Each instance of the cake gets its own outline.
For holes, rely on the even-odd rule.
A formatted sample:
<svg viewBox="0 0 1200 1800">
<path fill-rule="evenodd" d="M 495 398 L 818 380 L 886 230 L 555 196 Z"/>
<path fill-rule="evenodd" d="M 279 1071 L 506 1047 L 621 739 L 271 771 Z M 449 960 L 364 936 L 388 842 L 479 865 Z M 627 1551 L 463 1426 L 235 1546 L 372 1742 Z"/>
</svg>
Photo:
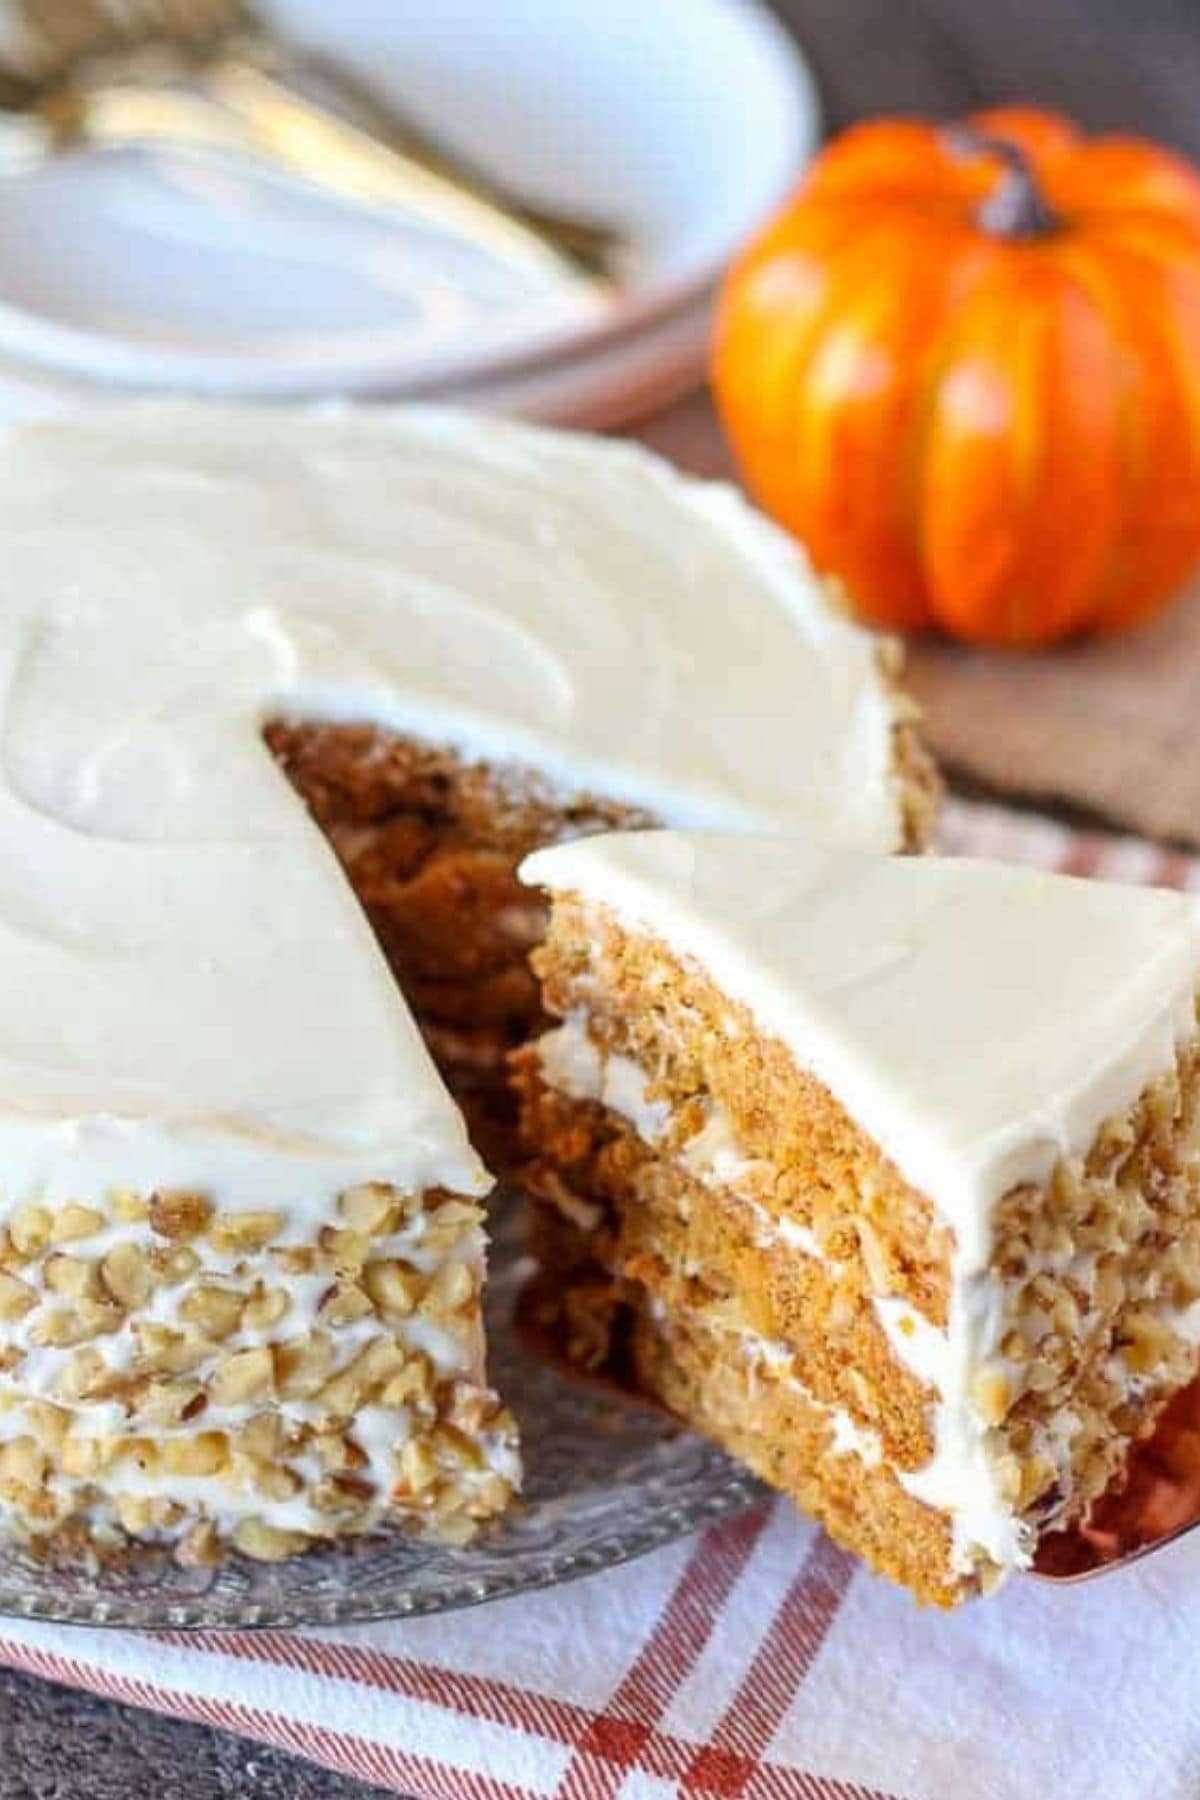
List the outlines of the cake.
<svg viewBox="0 0 1200 1800">
<path fill-rule="evenodd" d="M 503 1057 L 541 1017 L 526 952 L 541 930 L 541 901 L 515 880 L 515 861 L 532 847 L 615 826 L 802 827 L 883 850 L 918 844 L 927 829 L 932 781 L 881 647 L 839 617 L 797 552 L 727 492 L 680 479 L 643 452 L 431 410 L 312 411 L 116 404 L 0 437 L 0 848 L 0 1525 L 55 1547 L 155 1538 L 192 1563 L 218 1559 L 227 1545 L 269 1559 L 389 1520 L 456 1542 L 505 1508 L 520 1477 L 512 1421 L 486 1383 L 482 1335 L 484 1152 L 506 1155 Z"/>
<path fill-rule="evenodd" d="M 538 1321 L 578 1361 L 631 1379 L 816 1515 L 838 1540 L 927 1602 L 949 1606 L 1028 1564 L 1042 1535 L 1084 1518 L 1171 1396 L 1195 1376 L 1200 1325 L 1200 1053 L 1196 1017 L 1200 901 L 1181 894 L 1104 884 L 974 860 L 885 857 L 780 835 L 665 832 L 609 835 L 541 850 L 522 865 L 523 879 L 553 896 L 548 936 L 533 958 L 555 1026 L 514 1058 L 530 1187 L 537 1197 Z"/>
</svg>

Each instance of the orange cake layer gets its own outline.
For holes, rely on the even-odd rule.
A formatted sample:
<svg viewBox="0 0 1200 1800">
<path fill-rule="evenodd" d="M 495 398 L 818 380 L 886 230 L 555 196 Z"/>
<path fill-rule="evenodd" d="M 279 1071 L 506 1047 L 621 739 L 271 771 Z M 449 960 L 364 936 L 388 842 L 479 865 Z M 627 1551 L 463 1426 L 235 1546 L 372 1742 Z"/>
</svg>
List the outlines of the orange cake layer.
<svg viewBox="0 0 1200 1800">
<path fill-rule="evenodd" d="M 598 1268 L 611 1277 L 614 1294 L 636 1289 L 671 1313 L 685 1311 L 788 1350 L 797 1376 L 817 1400 L 843 1409 L 857 1425 L 877 1432 L 890 1459 L 909 1470 L 921 1467 L 932 1453 L 929 1387 L 896 1363 L 859 1263 L 828 1258 L 806 1239 L 780 1233 L 756 1195 L 768 1165 L 760 1163 L 735 1185 L 702 1179 L 646 1141 L 620 1115 L 596 1103 L 571 1099 L 546 1084 L 536 1048 L 514 1059 L 528 1146 L 536 1153 L 523 1170 L 524 1184 L 541 1202 L 533 1246 L 541 1262 L 580 1269 L 585 1279 Z M 596 1334 L 590 1354 L 603 1360 L 603 1334 Z"/>
<path fill-rule="evenodd" d="M 670 1308 L 664 1313 L 639 1309 L 631 1337 L 631 1361 L 635 1378 L 674 1412 L 726 1447 L 760 1477 L 812 1514 L 840 1544 L 864 1558 L 873 1568 L 910 1588 L 923 1602 L 946 1606 L 960 1597 L 960 1585 L 950 1573 L 950 1527 L 943 1516 L 904 1490 L 889 1465 L 841 1441 L 834 1416 L 781 1370 L 778 1361 L 759 1358 L 691 1312 Z"/>
</svg>

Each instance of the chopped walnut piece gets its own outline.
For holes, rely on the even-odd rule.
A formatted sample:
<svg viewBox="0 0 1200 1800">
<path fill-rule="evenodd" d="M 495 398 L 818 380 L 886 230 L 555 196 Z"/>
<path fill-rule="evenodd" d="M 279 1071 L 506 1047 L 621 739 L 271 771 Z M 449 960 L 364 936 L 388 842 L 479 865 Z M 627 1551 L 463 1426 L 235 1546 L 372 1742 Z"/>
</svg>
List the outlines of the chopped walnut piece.
<svg viewBox="0 0 1200 1800">
<path fill-rule="evenodd" d="M 372 1302 L 385 1317 L 396 1319 L 407 1317 L 414 1311 L 426 1286 L 427 1278 L 408 1264 L 397 1259 L 381 1259 L 366 1263 L 363 1273 L 363 1281 Z"/>
<path fill-rule="evenodd" d="M 37 1299 L 36 1291 L 15 1276 L 0 1270 L 0 1321 L 13 1321 L 21 1317 L 33 1307 Z"/>
<path fill-rule="evenodd" d="M 403 1486 L 410 1494 L 419 1495 L 428 1491 L 438 1480 L 438 1470 L 436 1460 L 428 1443 L 419 1439 L 410 1439 L 401 1447 L 397 1461 Z"/>
<path fill-rule="evenodd" d="M 139 1195 L 131 1190 L 115 1190 L 110 1197 L 110 1205 L 114 1218 L 123 1223 L 141 1223 L 147 1221 L 150 1215 L 149 1203 Z"/>
<path fill-rule="evenodd" d="M 110 1334 L 120 1328 L 123 1316 L 119 1308 L 86 1298 L 75 1301 L 74 1306 L 40 1310 L 29 1328 L 29 1341 L 40 1347 L 67 1347 L 85 1343 L 98 1336 Z"/>
<path fill-rule="evenodd" d="M 240 1483 L 263 1499 L 284 1503 L 295 1496 L 303 1486 L 302 1479 L 296 1472 L 285 1465 L 265 1459 L 240 1454 L 234 1457 L 234 1474 Z"/>
<path fill-rule="evenodd" d="M 7 1481 L 15 1481 L 35 1488 L 41 1484 L 48 1467 L 45 1451 L 33 1436 L 20 1436 L 6 1441 L 0 1447 L 0 1477 Z"/>
<path fill-rule="evenodd" d="M 455 1226 L 460 1232 L 474 1227 L 482 1223 L 482 1211 L 478 1204 L 467 1199 L 451 1198 L 441 1202 L 435 1209 L 432 1215 L 437 1224 Z"/>
<path fill-rule="evenodd" d="M 450 1465 L 476 1470 L 484 1465 L 482 1450 L 476 1441 L 460 1429 L 448 1423 L 443 1423 L 435 1427 L 431 1435 L 432 1446 L 441 1460 Z"/>
<path fill-rule="evenodd" d="M 91 1236 L 103 1230 L 106 1222 L 103 1214 L 93 1208 L 76 1203 L 69 1203 L 54 1214 L 51 1221 L 50 1242 L 57 1244 Z"/>
<path fill-rule="evenodd" d="M 61 1445 L 71 1422 L 71 1414 L 66 1408 L 44 1401 L 32 1401 L 26 1404 L 25 1415 L 34 1434 L 40 1443 L 51 1450 L 57 1450 Z"/>
<path fill-rule="evenodd" d="M 203 1410 L 205 1395 L 203 1386 L 194 1379 L 180 1378 L 172 1381 L 149 1381 L 137 1397 L 135 1409 L 139 1422 L 161 1426 L 173 1426 L 193 1417 L 199 1411 Z"/>
<path fill-rule="evenodd" d="M 317 1269 L 319 1259 L 317 1251 L 307 1246 L 276 1246 L 270 1250 L 269 1255 L 277 1267 L 286 1274 L 305 1275 L 313 1272 Z"/>
<path fill-rule="evenodd" d="M 114 1505 L 119 1520 L 124 1530 L 132 1536 L 136 1536 L 151 1529 L 153 1521 L 153 1503 L 149 1498 L 121 1492 L 115 1498 Z"/>
<path fill-rule="evenodd" d="M 197 1368 L 211 1354 L 207 1342 L 157 1322 L 139 1321 L 133 1326 L 139 1343 L 134 1365 L 147 1373 L 186 1374 Z"/>
<path fill-rule="evenodd" d="M 379 1397 L 380 1403 L 392 1407 L 409 1405 L 428 1406 L 433 1401 L 436 1378 L 432 1362 L 421 1352 L 410 1352 L 404 1366 L 388 1379 L 382 1388 Z"/>
<path fill-rule="evenodd" d="M 263 1561 L 279 1561 L 305 1550 L 313 1540 L 304 1532 L 278 1529 L 257 1518 L 239 1521 L 233 1533 L 232 1542 L 239 1552 L 253 1559 Z"/>
<path fill-rule="evenodd" d="M 286 1399 L 308 1398 L 316 1394 L 328 1377 L 333 1365 L 335 1352 L 331 1339 L 323 1333 L 315 1332 L 306 1338 L 293 1340 L 278 1346 L 275 1351 L 276 1377 L 280 1393 Z"/>
<path fill-rule="evenodd" d="M 212 1203 L 205 1195 L 183 1191 L 165 1191 L 154 1193 L 151 1198 L 149 1214 L 152 1229 L 161 1236 L 174 1240 L 190 1240 L 205 1229 L 213 1213 Z"/>
<path fill-rule="evenodd" d="M 369 1183 L 345 1191 L 338 1199 L 339 1211 L 347 1226 L 372 1237 L 385 1235 L 393 1228 L 400 1211 L 400 1198 L 390 1186 L 378 1183 Z"/>
<path fill-rule="evenodd" d="M 98 1400 L 112 1398 L 122 1390 L 128 1378 L 120 1371 L 114 1370 L 96 1349 L 88 1347 L 77 1351 L 58 1373 L 54 1390 L 65 1400 Z"/>
<path fill-rule="evenodd" d="M 18 1209 L 9 1221 L 8 1234 L 11 1247 L 21 1259 L 28 1259 L 41 1254 L 48 1246 L 51 1240 L 51 1217 L 44 1207 L 27 1205 Z"/>
<path fill-rule="evenodd" d="M 290 1310 L 291 1302 L 287 1293 L 280 1289 L 264 1289 L 260 1284 L 244 1306 L 241 1319 L 241 1330 L 251 1332 L 269 1331 L 280 1324 Z"/>
<path fill-rule="evenodd" d="M 367 1459 L 365 1454 L 352 1438 L 341 1433 L 320 1433 L 313 1438 L 311 1446 L 323 1468 L 332 1473 L 352 1472 L 366 1466 Z"/>
<path fill-rule="evenodd" d="M 115 1448 L 115 1440 L 110 1438 L 92 1437 L 78 1437 L 72 1435 L 65 1438 L 58 1453 L 58 1463 L 63 1474 L 73 1479 L 90 1479 L 99 1474 L 112 1458 Z"/>
<path fill-rule="evenodd" d="M 206 1338 L 220 1341 L 239 1329 L 245 1296 L 238 1290 L 215 1285 L 202 1284 L 194 1287 L 184 1296 L 179 1305 L 179 1316 L 198 1329 Z"/>
<path fill-rule="evenodd" d="M 319 1241 L 322 1249 L 332 1257 L 337 1274 L 354 1279 L 358 1277 L 370 1249 L 370 1240 L 363 1232 L 347 1228 L 327 1227 L 321 1230 Z"/>
<path fill-rule="evenodd" d="M 312 1488 L 310 1498 L 315 1509 L 326 1514 L 350 1514 L 360 1512 L 371 1504 L 375 1497 L 374 1489 L 365 1481 L 346 1476 L 331 1475 L 318 1483 Z"/>
<path fill-rule="evenodd" d="M 465 1202 L 446 1201 L 430 1217 L 421 1239 L 422 1248 L 430 1253 L 444 1254 L 455 1248 L 469 1231 L 473 1231 L 480 1222 L 480 1214 L 477 1208 Z"/>
<path fill-rule="evenodd" d="M 1147 1374 L 1163 1361 L 1170 1349 L 1173 1335 L 1167 1323 L 1155 1313 L 1144 1310 L 1130 1310 L 1120 1319 L 1117 1342 L 1127 1365 L 1134 1373 Z"/>
<path fill-rule="evenodd" d="M 403 1362 L 404 1353 L 391 1338 L 382 1336 L 371 1339 L 344 1369 L 340 1371 L 322 1387 L 315 1398 L 330 1416 L 351 1418 L 370 1396 L 375 1388 L 392 1375 Z"/>
<path fill-rule="evenodd" d="M 218 1566 L 221 1559 L 219 1535 L 211 1521 L 203 1520 L 194 1525 L 175 1546 L 174 1559 L 179 1566 L 185 1568 L 209 1568 Z"/>
<path fill-rule="evenodd" d="M 170 1248 L 161 1248 L 151 1251 L 151 1263 L 156 1279 L 167 1285 L 178 1285 L 192 1278 L 200 1268 L 200 1257 L 187 1244 L 177 1244 Z"/>
<path fill-rule="evenodd" d="M 61 1253 L 55 1253 L 45 1259 L 42 1270 L 47 1287 L 57 1294 L 73 1299 L 96 1298 L 102 1296 L 98 1266 L 93 1262 Z"/>
<path fill-rule="evenodd" d="M 203 1431 L 192 1436 L 170 1437 L 163 1440 L 158 1451 L 160 1467 L 165 1474 L 183 1476 L 209 1476 L 219 1473 L 229 1461 L 229 1447 L 225 1433 L 218 1431 Z"/>
<path fill-rule="evenodd" d="M 438 1269 L 420 1305 L 421 1312 L 437 1319 L 448 1318 L 465 1306 L 473 1297 L 475 1290 L 474 1278 L 471 1269 L 463 1262 L 453 1262 Z"/>
<path fill-rule="evenodd" d="M 224 1353 L 208 1383 L 208 1395 L 211 1403 L 218 1406 L 235 1406 L 272 1396 L 275 1384 L 274 1365 L 271 1351 L 266 1345 Z"/>
<path fill-rule="evenodd" d="M 265 1412 L 257 1414 L 229 1433 L 229 1442 L 238 1455 L 254 1457 L 266 1462 L 273 1461 L 283 1453 L 283 1422 L 278 1413 Z"/>
<path fill-rule="evenodd" d="M 372 1314 L 373 1307 L 366 1293 L 353 1281 L 339 1280 L 323 1295 L 318 1311 L 318 1318 L 322 1324 L 331 1327 L 345 1326 Z"/>
<path fill-rule="evenodd" d="M 272 1211 L 250 1211 L 220 1215 L 209 1229 L 208 1240 L 219 1253 L 232 1255 L 262 1249 L 280 1234 L 284 1223 L 283 1214 Z"/>
<path fill-rule="evenodd" d="M 459 1382 L 454 1384 L 446 1414 L 447 1421 L 463 1432 L 476 1435 L 482 1430 L 495 1405 L 492 1397 L 466 1382 Z"/>
<path fill-rule="evenodd" d="M 134 1243 L 117 1244 L 104 1256 L 100 1264 L 100 1276 L 104 1286 L 113 1299 L 129 1310 L 140 1310 L 148 1301 L 155 1285 L 155 1277 L 146 1251 Z"/>
</svg>

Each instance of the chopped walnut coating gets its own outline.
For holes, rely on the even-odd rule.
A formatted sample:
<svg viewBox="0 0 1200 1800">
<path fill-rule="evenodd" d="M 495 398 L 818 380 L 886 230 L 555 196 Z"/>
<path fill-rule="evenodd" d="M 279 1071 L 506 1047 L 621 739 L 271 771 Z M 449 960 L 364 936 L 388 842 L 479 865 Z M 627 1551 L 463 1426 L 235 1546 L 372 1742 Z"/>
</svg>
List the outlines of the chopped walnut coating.
<svg viewBox="0 0 1200 1800">
<path fill-rule="evenodd" d="M 21 1208 L 0 1240 L 0 1480 L 0 1508 L 10 1527 L 37 1534 L 76 1530 L 76 1517 L 115 1521 L 132 1536 L 150 1532 L 177 1540 L 180 1560 L 204 1567 L 230 1542 L 246 1554 L 270 1559 L 397 1515 L 423 1530 L 460 1541 L 507 1502 L 511 1481 L 491 1468 L 492 1447 L 506 1470 L 513 1467 L 514 1427 L 493 1396 L 463 1375 L 438 1372 L 425 1350 L 404 1341 L 414 1316 L 437 1324 L 467 1370 L 477 1338 L 478 1285 L 468 1263 L 478 1259 L 478 1207 L 437 1193 L 418 1201 L 382 1184 L 365 1184 L 341 1194 L 313 1242 L 287 1242 L 287 1217 L 276 1211 L 226 1212 L 198 1193 L 162 1189 L 150 1196 L 114 1195 L 108 1212 L 85 1206 Z M 417 1491 L 400 1465 L 403 1445 L 428 1442 L 433 1477 Z M 355 1431 L 360 1415 L 381 1415 L 365 1441 Z"/>
<path fill-rule="evenodd" d="M 1044 1186 L 1017 1186 L 1004 1197 L 996 1214 L 994 1267 L 1003 1284 L 1003 1307 L 994 1362 L 977 1374 L 973 1396 L 983 1419 L 992 1427 L 996 1464 L 1013 1505 L 1038 1526 L 1082 1516 L 1126 1461 L 1130 1440 L 1148 1434 L 1164 1402 L 1196 1372 L 1197 1352 L 1180 1318 L 1200 1297 L 1200 1218 L 1195 1199 L 1200 1156 L 1200 1043 L 1194 1040 L 1180 1052 L 1177 1068 L 1150 1084 L 1134 1107 L 1105 1124 L 1085 1157 L 1061 1160 Z"/>
</svg>

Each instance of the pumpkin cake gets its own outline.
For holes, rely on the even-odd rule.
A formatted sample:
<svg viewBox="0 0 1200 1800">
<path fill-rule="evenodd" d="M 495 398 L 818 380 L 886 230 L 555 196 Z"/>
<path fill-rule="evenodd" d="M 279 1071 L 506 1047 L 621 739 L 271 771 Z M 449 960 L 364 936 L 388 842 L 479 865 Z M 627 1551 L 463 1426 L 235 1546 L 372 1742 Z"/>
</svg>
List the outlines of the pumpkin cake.
<svg viewBox="0 0 1200 1800">
<path fill-rule="evenodd" d="M 226 1544 L 269 1558 L 391 1518 L 455 1541 L 504 1508 L 520 1475 L 512 1422 L 485 1381 L 480 1309 L 486 1174 L 445 1076 L 486 1150 L 504 1152 L 503 1055 L 541 1016 L 525 953 L 541 929 L 541 903 L 513 874 L 530 847 L 619 824 L 801 825 L 884 850 L 921 841 L 933 784 L 878 644 L 839 618 L 796 551 L 727 492 L 681 480 L 644 452 L 431 410 L 296 412 L 175 404 L 107 407 L 0 437 L 0 837 L 4 849 L 0 904 L 0 1524 L 53 1542 L 157 1537 L 190 1561 L 216 1559 Z"/>
<path fill-rule="evenodd" d="M 1200 1058 L 1195 991 L 1200 958 L 1200 902 L 1179 894 L 1101 884 L 996 864 L 820 850 L 794 838 L 656 832 L 607 836 L 540 851 L 523 864 L 522 878 L 554 896 L 547 940 L 534 956 L 548 1009 L 560 1022 L 514 1058 L 531 1190 L 537 1195 L 540 1317 L 577 1361 L 619 1369 L 816 1515 L 840 1541 L 926 1601 L 948 1606 L 1029 1562 L 1040 1534 L 1083 1518 L 1172 1394 L 1195 1376 L 1200 1325 Z"/>
</svg>

